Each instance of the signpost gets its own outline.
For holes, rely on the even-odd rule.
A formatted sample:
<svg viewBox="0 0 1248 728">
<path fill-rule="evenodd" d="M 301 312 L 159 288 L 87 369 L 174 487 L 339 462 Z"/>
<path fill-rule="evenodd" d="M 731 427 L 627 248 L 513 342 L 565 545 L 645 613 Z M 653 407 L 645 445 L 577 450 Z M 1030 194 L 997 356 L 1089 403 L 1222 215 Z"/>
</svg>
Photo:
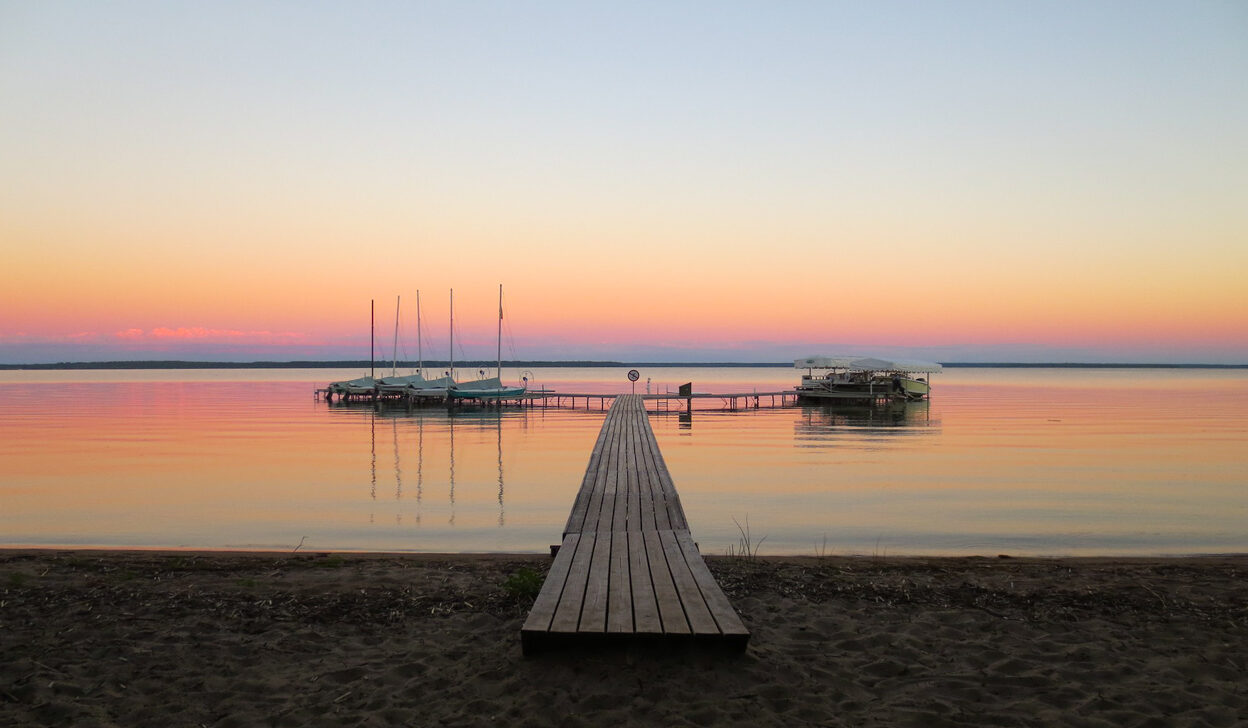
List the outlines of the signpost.
<svg viewBox="0 0 1248 728">
<path fill-rule="evenodd" d="M 632 393 L 635 394 L 635 383 L 639 380 L 640 375 L 637 369 L 632 369 L 626 374 L 631 384 L 632 388 Z"/>
</svg>

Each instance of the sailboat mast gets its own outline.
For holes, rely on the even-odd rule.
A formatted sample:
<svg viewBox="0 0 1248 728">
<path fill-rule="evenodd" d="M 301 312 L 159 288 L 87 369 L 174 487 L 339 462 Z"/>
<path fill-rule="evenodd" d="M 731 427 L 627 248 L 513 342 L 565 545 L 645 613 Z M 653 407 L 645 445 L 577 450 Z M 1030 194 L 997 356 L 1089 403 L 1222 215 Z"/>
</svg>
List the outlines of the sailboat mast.
<svg viewBox="0 0 1248 728">
<path fill-rule="evenodd" d="M 416 294 L 418 334 L 418 351 L 419 373 L 423 378 L 423 357 L 421 323 L 420 294 L 419 289 Z"/>
<path fill-rule="evenodd" d="M 453 289 L 450 289 L 450 302 L 449 349 L 449 376 L 454 383 L 454 369 L 453 365 L 454 361 L 453 346 Z"/>
<path fill-rule="evenodd" d="M 370 377 L 375 377 L 375 299 L 370 299 Z"/>
<path fill-rule="evenodd" d="M 499 318 L 498 322 L 497 355 L 496 376 L 501 379 L 501 330 L 503 318 L 502 295 L 502 285 L 500 282 L 499 289 Z"/>
<path fill-rule="evenodd" d="M 397 376 L 397 342 L 399 330 L 399 320 L 401 296 L 396 296 L 396 308 L 395 321 L 394 336 L 392 352 L 392 376 Z"/>
</svg>

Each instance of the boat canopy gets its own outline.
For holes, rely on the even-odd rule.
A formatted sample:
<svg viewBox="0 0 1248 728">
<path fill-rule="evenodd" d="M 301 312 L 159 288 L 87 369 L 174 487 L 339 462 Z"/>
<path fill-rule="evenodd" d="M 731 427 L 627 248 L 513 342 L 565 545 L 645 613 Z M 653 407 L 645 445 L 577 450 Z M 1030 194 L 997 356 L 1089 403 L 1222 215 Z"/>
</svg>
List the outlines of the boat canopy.
<svg viewBox="0 0 1248 728">
<path fill-rule="evenodd" d="M 886 360 L 872 357 L 812 356 L 793 361 L 796 368 L 841 369 L 856 371 L 882 371 L 906 373 L 931 373 L 943 371 L 943 366 L 939 363 L 915 360 Z"/>
<path fill-rule="evenodd" d="M 843 369 L 849 367 L 851 362 L 857 357 L 845 356 L 811 356 L 804 358 L 795 360 L 794 363 L 795 368 Z"/>
</svg>

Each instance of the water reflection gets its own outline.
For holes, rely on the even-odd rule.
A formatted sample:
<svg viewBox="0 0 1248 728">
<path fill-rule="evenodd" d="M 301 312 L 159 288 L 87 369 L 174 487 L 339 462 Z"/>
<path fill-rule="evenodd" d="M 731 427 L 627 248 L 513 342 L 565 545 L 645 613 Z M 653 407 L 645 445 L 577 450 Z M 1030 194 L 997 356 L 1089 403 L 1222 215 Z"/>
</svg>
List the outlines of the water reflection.
<svg viewBox="0 0 1248 728">
<path fill-rule="evenodd" d="M 424 422 L 422 418 L 418 422 L 418 441 L 417 450 L 418 454 L 417 467 L 417 481 L 415 522 L 418 526 L 421 521 L 421 503 L 423 495 L 423 471 L 424 449 Z"/>
<path fill-rule="evenodd" d="M 504 482 L 503 469 L 502 446 L 502 419 L 501 414 L 496 420 L 496 433 L 498 476 L 498 503 L 499 507 L 498 522 L 498 526 L 501 527 L 505 525 L 504 503 Z"/>
<path fill-rule="evenodd" d="M 703 552 L 720 553 L 739 539 L 733 520 L 746 518 L 766 541 L 764 552 L 810 554 L 816 543 L 829 552 L 1145 554 L 1244 551 L 1248 524 L 1243 485 L 1248 479 L 1248 375 L 1237 372 L 956 370 L 943 375 L 934 400 L 896 408 L 799 407 L 729 411 L 698 409 L 691 419 L 656 413 L 650 419 Z M 317 370 L 305 382 L 245 381 L 161 381 L 167 374 L 128 375 L 136 380 L 0 384 L 7 410 L 0 420 L 0 538 L 8 545 L 81 545 L 292 550 L 544 551 L 567 517 L 603 416 L 598 410 L 446 410 L 331 406 L 309 398 L 310 382 L 333 378 Z M 717 389 L 743 389 L 697 372 L 670 381 L 715 381 Z M 454 427 L 454 526 L 450 526 L 451 431 Z M 755 374 L 733 370 L 717 375 L 723 378 Z M 603 379 L 599 392 L 619 385 Z"/>
<path fill-rule="evenodd" d="M 450 515 L 448 520 L 448 524 L 453 526 L 455 522 L 455 482 L 454 429 L 454 420 L 453 413 L 448 412 L 449 452 L 449 493 Z"/>
<path fill-rule="evenodd" d="M 368 514 L 368 520 L 370 524 L 375 524 L 376 511 L 375 506 L 377 487 L 377 458 L 376 435 L 376 412 L 368 412 L 369 428 L 370 451 L 369 482 L 369 499 L 374 503 Z"/>
<path fill-rule="evenodd" d="M 332 403 L 329 410 L 334 417 L 368 420 L 368 501 L 371 505 L 367 522 L 375 524 L 379 488 L 384 489 L 384 467 L 379 461 L 387 447 L 384 434 L 378 434 L 379 420 L 390 420 L 392 464 L 394 482 L 393 501 L 399 509 L 394 515 L 396 526 L 403 523 L 403 506 L 410 504 L 411 524 L 420 528 L 428 511 L 424 496 L 426 461 L 432 459 L 435 467 L 445 473 L 445 508 L 438 507 L 448 527 L 456 527 L 465 493 L 474 512 L 473 523 L 480 524 L 481 486 L 490 483 L 491 520 L 497 529 L 507 526 L 506 453 L 504 443 L 504 429 L 515 430 L 518 436 L 528 429 L 529 411 L 491 408 L 459 408 L 454 410 L 376 406 L 370 403 Z M 411 458 L 415 458 L 415 493 L 405 491 L 404 482 L 405 463 L 411 469 Z M 516 428 L 504 428 L 504 419 L 514 424 Z M 488 475 L 483 467 L 488 462 Z"/>
<path fill-rule="evenodd" d="M 392 439 L 394 447 L 394 464 L 396 488 L 395 493 L 395 499 L 400 500 L 402 496 L 402 473 L 398 441 L 397 420 L 392 421 Z"/>
<path fill-rule="evenodd" d="M 794 436 L 798 447 L 811 447 L 852 434 L 854 438 L 931 436 L 940 430 L 940 420 L 933 417 L 929 400 L 916 401 L 901 401 L 876 404 L 836 404 L 800 405 L 798 418 L 794 421 Z"/>
</svg>

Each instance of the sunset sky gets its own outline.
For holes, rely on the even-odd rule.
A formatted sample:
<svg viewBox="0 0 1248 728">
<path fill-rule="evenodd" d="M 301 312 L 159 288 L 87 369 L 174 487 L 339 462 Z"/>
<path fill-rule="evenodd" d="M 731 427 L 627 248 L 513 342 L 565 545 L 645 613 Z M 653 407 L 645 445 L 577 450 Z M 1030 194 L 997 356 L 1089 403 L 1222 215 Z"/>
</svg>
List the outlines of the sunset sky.
<svg viewBox="0 0 1248 728">
<path fill-rule="evenodd" d="M 869 353 L 950 361 L 1248 362 L 1248 4 L 1241 2 L 362 2 L 0 2 L 0 363 L 128 359 L 269 360 L 368 358 L 369 299 L 377 299 L 379 355 L 390 355 L 396 294 L 403 296 L 403 352 L 416 356 L 415 295 L 420 290 L 427 357 L 446 357 L 448 290 L 455 288 L 457 358 L 493 358 L 499 283 L 506 288 L 506 358 L 650 361 L 783 361 L 815 353 Z"/>
</svg>

